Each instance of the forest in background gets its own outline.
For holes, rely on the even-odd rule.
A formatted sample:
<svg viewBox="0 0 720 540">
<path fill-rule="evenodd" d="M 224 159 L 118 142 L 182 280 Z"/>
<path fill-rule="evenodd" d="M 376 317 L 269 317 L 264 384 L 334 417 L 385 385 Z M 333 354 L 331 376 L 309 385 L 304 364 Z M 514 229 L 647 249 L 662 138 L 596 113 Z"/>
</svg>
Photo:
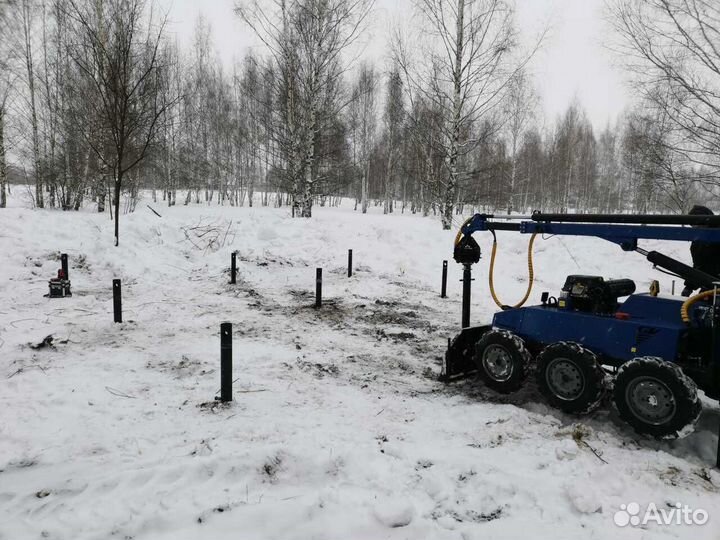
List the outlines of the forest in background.
<svg viewBox="0 0 720 540">
<path fill-rule="evenodd" d="M 353 52 L 373 15 L 373 0 L 240 0 L 234 9 L 239 29 L 254 32 L 264 45 L 262 52 L 248 52 L 227 69 L 218 58 L 211 27 L 201 17 L 196 24 L 191 47 L 181 48 L 168 34 L 168 16 L 149 0 L 0 0 L 0 208 L 5 206 L 8 189 L 26 189 L 35 207 L 76 210 L 90 203 L 114 214 L 118 244 L 120 214 L 134 211 L 141 190 L 151 190 L 153 199 L 169 205 L 193 203 L 289 206 L 296 217 L 311 217 L 313 205 L 336 205 L 340 197 L 353 197 L 358 213 L 380 204 L 384 211 L 439 215 L 444 228 L 450 228 L 454 215 L 474 210 L 501 211 L 684 212 L 695 202 L 713 200 L 717 188 L 720 141 L 720 6 L 709 0 L 609 0 L 607 10 L 614 32 L 608 46 L 614 48 L 633 88 L 634 104 L 613 124 L 596 131 L 577 101 L 556 119 L 545 119 L 528 63 L 544 42 L 541 34 L 527 51 L 519 44 L 512 3 L 504 0 L 416 0 L 413 32 L 396 32 L 388 41 L 387 62 L 359 61 Z"/>
</svg>

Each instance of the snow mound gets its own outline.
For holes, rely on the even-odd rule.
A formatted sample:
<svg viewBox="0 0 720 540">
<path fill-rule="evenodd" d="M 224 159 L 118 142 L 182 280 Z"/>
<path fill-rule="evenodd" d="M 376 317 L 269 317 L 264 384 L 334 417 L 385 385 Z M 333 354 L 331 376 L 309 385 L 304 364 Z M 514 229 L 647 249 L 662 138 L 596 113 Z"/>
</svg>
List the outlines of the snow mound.
<svg viewBox="0 0 720 540">
<path fill-rule="evenodd" d="M 556 456 L 558 460 L 572 460 L 576 458 L 578 454 L 578 446 L 574 441 L 569 439 L 565 439 L 556 447 L 555 452 Z"/>
<path fill-rule="evenodd" d="M 411 523 L 415 515 L 415 508 L 411 503 L 399 500 L 385 500 L 376 504 L 374 508 L 374 514 L 378 521 L 387 527 L 392 528 L 405 527 Z"/>
<path fill-rule="evenodd" d="M 574 508 L 579 512 L 585 514 L 590 514 L 598 512 L 602 512 L 602 503 L 598 494 L 591 484 L 584 483 L 574 483 L 566 486 L 567 494 Z"/>
</svg>

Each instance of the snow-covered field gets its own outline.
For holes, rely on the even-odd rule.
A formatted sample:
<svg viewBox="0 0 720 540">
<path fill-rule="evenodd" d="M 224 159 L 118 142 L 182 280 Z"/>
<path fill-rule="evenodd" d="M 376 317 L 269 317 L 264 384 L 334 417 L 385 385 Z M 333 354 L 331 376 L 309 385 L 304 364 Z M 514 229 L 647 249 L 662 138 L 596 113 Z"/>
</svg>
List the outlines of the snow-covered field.
<svg viewBox="0 0 720 540">
<path fill-rule="evenodd" d="M 441 231 L 437 220 L 408 215 L 357 214 L 351 208 L 316 208 L 312 220 L 291 219 L 287 209 L 156 205 L 162 219 L 140 204 L 136 213 L 121 217 L 121 246 L 112 248 L 112 225 L 107 214 L 29 210 L 15 197 L 9 209 L 0 210 L 0 522 L 0 539 L 406 539 L 551 539 L 720 538 L 720 473 L 713 469 L 720 409 L 709 399 L 695 432 L 681 441 L 660 442 L 636 436 L 607 405 L 589 418 L 569 417 L 544 405 L 531 385 L 518 396 L 502 397 L 469 381 L 446 386 L 436 381 L 447 340 L 459 330 L 461 269 L 451 260 L 454 231 Z M 668 292 L 671 279 L 652 270 L 646 260 L 599 239 L 554 238 L 536 242 L 536 300 L 544 289 L 556 295 L 568 273 L 634 278 L 641 290 L 656 278 Z M 666 509 L 677 502 L 710 514 L 706 525 L 615 526 L 614 513 L 632 502 Z M 499 234 L 498 280 L 502 299 L 512 303 L 524 293 L 526 236 Z M 233 322 L 235 401 L 226 407 L 212 402 L 219 389 L 219 324 Z M 472 321 L 487 322 L 495 309 L 487 291 L 487 256 L 475 268 Z M 61 251 L 69 254 L 73 298 L 47 300 L 47 279 L 56 275 Z M 113 324 L 111 279 L 122 278 L 125 322 Z M 316 267 L 324 267 L 325 306 L 319 311 L 312 308 Z M 439 298 L 442 259 L 450 259 L 449 299 Z M 230 252 L 238 250 L 239 284 L 228 285 Z M 687 245 L 668 243 L 661 250 L 688 260 Z M 354 249 L 355 273 L 350 279 L 344 273 L 349 248 Z M 490 236 L 477 234 L 483 250 L 489 254 Z M 221 249 L 202 249 L 215 233 Z M 50 334 L 53 347 L 30 348 Z"/>
</svg>

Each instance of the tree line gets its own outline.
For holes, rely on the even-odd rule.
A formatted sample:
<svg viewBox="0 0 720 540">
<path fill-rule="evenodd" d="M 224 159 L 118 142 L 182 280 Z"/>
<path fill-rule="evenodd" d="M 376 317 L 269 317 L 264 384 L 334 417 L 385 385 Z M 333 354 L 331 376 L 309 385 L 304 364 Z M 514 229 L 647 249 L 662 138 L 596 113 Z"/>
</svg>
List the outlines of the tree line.
<svg viewBox="0 0 720 540">
<path fill-rule="evenodd" d="M 520 46 L 512 4 L 505 0 L 416 0 L 412 30 L 391 35 L 385 62 L 357 61 L 373 8 L 372 0 L 240 0 L 235 8 L 238 24 L 254 32 L 264 47 L 226 66 L 219 60 L 209 23 L 198 18 L 190 47 L 180 47 L 168 33 L 168 16 L 149 0 L 0 0 L 0 207 L 5 207 L 10 174 L 32 187 L 29 193 L 36 207 L 76 210 L 91 203 L 114 216 L 118 243 L 120 215 L 134 210 L 143 188 L 169 206 L 192 203 L 289 206 L 294 216 L 311 218 L 314 205 L 337 204 L 341 197 L 353 198 L 358 213 L 380 205 L 383 211 L 439 215 L 444 228 L 451 228 L 456 215 L 476 211 L 527 212 L 531 210 L 617 212 L 686 211 L 697 199 L 715 196 L 720 140 L 720 60 L 716 45 L 720 32 L 720 7 L 708 0 L 617 0 L 609 5 L 615 42 L 639 98 L 614 124 L 595 130 L 579 102 L 572 102 L 558 119 L 545 120 L 529 66 L 532 56 L 542 45 L 542 34 L 529 46 Z"/>
</svg>

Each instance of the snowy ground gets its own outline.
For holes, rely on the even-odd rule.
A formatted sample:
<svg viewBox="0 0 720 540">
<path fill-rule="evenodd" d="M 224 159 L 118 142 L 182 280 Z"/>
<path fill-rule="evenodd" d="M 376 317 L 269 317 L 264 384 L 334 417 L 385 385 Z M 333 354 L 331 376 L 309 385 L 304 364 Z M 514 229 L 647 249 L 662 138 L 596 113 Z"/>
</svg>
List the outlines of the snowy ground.
<svg viewBox="0 0 720 540">
<path fill-rule="evenodd" d="M 636 436 L 607 406 L 589 418 L 575 419 L 544 406 L 532 386 L 518 396 L 504 398 L 469 381 L 445 387 L 436 381 L 447 340 L 460 326 L 460 268 L 450 261 L 449 299 L 439 299 L 441 263 L 450 258 L 454 231 L 441 231 L 436 220 L 408 215 L 359 215 L 351 208 L 317 208 L 312 220 L 293 220 L 286 209 L 191 206 L 168 209 L 157 204 L 160 219 L 141 204 L 136 213 L 121 217 L 121 247 L 112 248 L 112 224 L 105 214 L 26 210 L 20 197 L 12 199 L 12 208 L 0 211 L 0 252 L 3 256 L 0 284 L 0 539 L 272 539 L 675 538 L 720 539 L 720 472 L 712 470 L 720 409 L 708 399 L 696 432 L 681 441 L 659 442 Z M 643 258 L 597 239 L 553 238 L 536 243 L 537 299 L 544 289 L 556 294 L 568 273 L 634 278 L 643 289 L 656 277 L 668 291 L 671 279 L 652 271 Z M 622 503 L 665 507 L 676 502 L 707 511 L 711 519 L 703 526 L 648 524 L 645 528 L 617 527 L 612 520 Z M 501 234 L 498 266 L 499 288 L 506 302 L 514 302 L 524 293 L 526 236 Z M 219 323 L 234 323 L 235 401 L 227 407 L 212 403 L 219 387 Z M 475 267 L 473 322 L 487 322 L 494 310 L 486 285 L 488 258 Z M 69 253 L 73 298 L 46 300 L 47 279 L 55 274 L 61 252 Z M 112 323 L 112 278 L 122 278 L 125 323 Z M 312 308 L 316 265 L 324 268 L 326 305 L 319 312 Z M 219 227 L 222 249 L 204 249 L 198 225 Z M 238 250 L 239 283 L 228 286 L 230 251 Z M 355 275 L 348 280 L 345 271 L 347 248 L 354 249 Z M 661 249 L 688 259 L 686 244 L 666 244 Z M 35 350 L 30 347 L 52 333 L 55 346 Z M 489 255 L 489 236 L 476 235 Z"/>
</svg>

